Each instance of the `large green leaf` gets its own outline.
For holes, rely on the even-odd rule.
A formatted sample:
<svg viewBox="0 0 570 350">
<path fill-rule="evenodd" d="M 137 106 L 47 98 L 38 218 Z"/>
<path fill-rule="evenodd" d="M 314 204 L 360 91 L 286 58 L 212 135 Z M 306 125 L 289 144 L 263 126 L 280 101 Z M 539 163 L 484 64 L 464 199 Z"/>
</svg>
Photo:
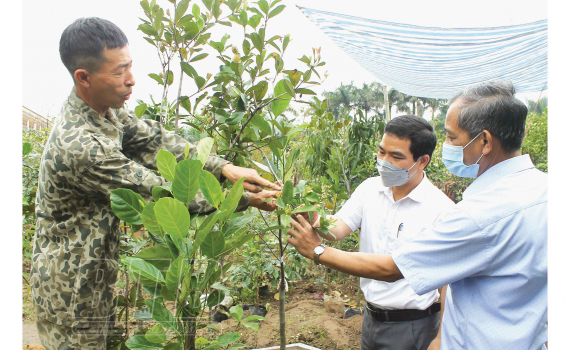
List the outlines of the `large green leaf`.
<svg viewBox="0 0 570 350">
<path fill-rule="evenodd" d="M 220 219 L 226 215 L 226 213 L 222 211 L 218 211 L 209 215 L 205 222 L 200 228 L 193 243 L 192 250 L 189 256 L 193 256 L 194 254 L 201 245 L 207 235 L 213 227 Z"/>
<path fill-rule="evenodd" d="M 142 259 L 134 257 L 128 257 L 123 259 L 123 262 L 128 266 L 134 274 L 155 282 L 161 283 L 165 282 L 164 278 L 162 274 L 157 267 L 150 263 Z"/>
<path fill-rule="evenodd" d="M 116 189 L 111 192 L 110 201 L 111 199 L 111 206 L 115 215 L 128 224 L 133 224 L 140 225 L 143 223 L 141 214 L 143 210 L 143 203 L 145 203 L 144 199 L 138 194 L 128 189 Z"/>
<path fill-rule="evenodd" d="M 162 345 L 158 344 L 155 344 L 147 340 L 144 335 L 136 335 L 131 337 L 127 340 L 125 344 L 129 349 L 138 350 L 148 350 L 163 349 Z"/>
<path fill-rule="evenodd" d="M 156 235 L 163 236 L 163 232 L 158 223 L 154 209 L 156 202 L 151 202 L 145 206 L 142 212 L 142 222 L 146 229 L 151 233 Z"/>
<path fill-rule="evenodd" d="M 230 253 L 235 249 L 240 247 L 255 236 L 254 234 L 246 234 L 243 232 L 235 235 L 225 243 L 224 249 L 222 253 L 219 255 L 224 256 Z"/>
<path fill-rule="evenodd" d="M 193 159 L 187 159 L 180 162 L 176 165 L 176 172 L 175 178 L 172 184 L 172 191 L 175 198 L 184 203 L 188 203 L 191 202 L 199 191 L 199 176 L 203 165 L 200 161 Z"/>
<path fill-rule="evenodd" d="M 188 267 L 188 263 L 185 255 L 180 255 L 170 266 L 165 279 L 167 288 L 172 291 L 176 291 L 179 285 L 185 274 Z"/>
<path fill-rule="evenodd" d="M 226 211 L 227 215 L 231 215 L 236 209 L 242 196 L 244 191 L 243 184 L 245 177 L 242 178 L 235 182 L 233 186 L 226 197 L 223 201 L 220 206 L 220 211 Z M 221 220 L 225 222 L 225 218 Z"/>
<path fill-rule="evenodd" d="M 221 187 L 218 181 L 214 175 L 205 170 L 201 170 L 199 178 L 199 185 L 202 192 L 207 201 L 214 207 L 217 209 L 223 197 L 223 195 Z"/>
<path fill-rule="evenodd" d="M 144 337 L 150 342 L 152 343 L 159 344 L 166 342 L 166 334 L 163 327 L 161 325 L 157 324 L 147 331 Z"/>
<path fill-rule="evenodd" d="M 170 197 L 171 195 L 171 186 L 153 186 L 152 189 L 152 197 L 155 202 L 158 202 L 159 199 L 165 197 Z"/>
<path fill-rule="evenodd" d="M 206 303 L 208 307 L 213 307 L 221 303 L 225 297 L 225 292 L 218 290 L 214 290 L 208 297 Z"/>
<path fill-rule="evenodd" d="M 164 150 L 159 150 L 157 157 L 157 167 L 161 175 L 168 181 L 172 182 L 175 178 L 176 158 L 173 154 L 168 151 Z"/>
<path fill-rule="evenodd" d="M 205 165 L 210 154 L 214 143 L 214 139 L 209 137 L 207 137 L 200 140 L 197 145 L 197 159 L 204 165 Z"/>
<path fill-rule="evenodd" d="M 143 259 L 147 262 L 153 265 L 160 271 L 166 273 L 170 265 L 173 260 L 171 256 L 170 252 L 168 248 L 162 245 L 157 245 L 146 248 L 139 253 L 133 257 Z"/>
<path fill-rule="evenodd" d="M 227 237 L 233 234 L 240 229 L 248 225 L 255 217 L 252 213 L 248 215 L 244 215 L 233 219 L 228 222 L 224 228 L 226 238 Z"/>
<path fill-rule="evenodd" d="M 180 239 L 184 239 L 188 236 L 190 224 L 190 216 L 187 208 L 179 201 L 173 198 L 166 198 L 166 197 L 159 200 L 154 207 L 158 222 L 164 231 L 168 232 L 172 237 L 176 237 Z"/>
<path fill-rule="evenodd" d="M 284 185 L 283 188 L 281 197 L 285 205 L 291 205 L 293 201 L 294 189 L 293 185 L 292 180 L 287 180 Z"/>
<path fill-rule="evenodd" d="M 155 299 L 147 299 L 145 302 L 150 311 L 153 319 L 161 325 L 168 330 L 174 331 L 174 332 L 178 333 L 177 323 L 175 318 L 170 311 Z"/>
<path fill-rule="evenodd" d="M 219 231 L 210 231 L 206 236 L 200 247 L 202 254 L 209 258 L 214 259 L 223 252 L 225 244 L 224 236 L 223 232 Z"/>
<path fill-rule="evenodd" d="M 33 147 L 30 143 L 26 142 L 24 142 L 23 145 L 23 156 L 25 156 L 32 152 L 33 148 Z"/>
<path fill-rule="evenodd" d="M 289 104 L 292 96 L 288 94 L 285 88 L 285 84 L 284 80 L 280 80 L 275 86 L 274 91 L 274 96 L 279 98 L 271 103 L 271 110 L 275 117 L 279 116 L 281 114 L 285 111 Z M 279 96 L 283 94 L 283 96 Z"/>
<path fill-rule="evenodd" d="M 241 321 L 243 317 L 244 313 L 243 309 L 242 309 L 241 305 L 235 305 L 230 308 L 230 315 L 237 321 Z"/>
</svg>

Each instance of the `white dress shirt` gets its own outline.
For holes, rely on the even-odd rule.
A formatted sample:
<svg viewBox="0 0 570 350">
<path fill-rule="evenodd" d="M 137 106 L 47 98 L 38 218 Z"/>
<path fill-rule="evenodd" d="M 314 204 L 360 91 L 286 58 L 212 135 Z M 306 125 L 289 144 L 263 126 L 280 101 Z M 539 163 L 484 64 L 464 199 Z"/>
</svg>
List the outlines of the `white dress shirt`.
<svg viewBox="0 0 570 350">
<path fill-rule="evenodd" d="M 380 254 L 390 254 L 403 244 L 417 235 L 423 227 L 433 225 L 438 219 L 440 214 L 453 208 L 454 204 L 447 196 L 431 183 L 424 172 L 424 176 L 420 184 L 405 197 L 395 202 L 391 188 L 383 186 L 380 176 L 368 179 L 358 186 L 350 198 L 335 216 L 348 225 L 352 231 L 360 228 L 360 252 Z M 391 283 L 364 278 L 360 278 L 360 285 L 367 302 L 384 309 L 415 309 L 424 310 L 437 301 L 439 294 L 436 289 L 420 296 L 414 292 L 405 279 Z"/>
<path fill-rule="evenodd" d="M 422 294 L 448 284 L 442 327 L 442 338 L 441 349 L 532 349 L 545 349 L 547 334 L 547 175 L 535 169 L 528 154 L 506 160 L 491 167 L 475 180 L 463 194 L 463 199 L 434 226 L 421 232 L 416 239 L 412 240 L 391 255 L 403 275 L 417 293 Z"/>
</svg>

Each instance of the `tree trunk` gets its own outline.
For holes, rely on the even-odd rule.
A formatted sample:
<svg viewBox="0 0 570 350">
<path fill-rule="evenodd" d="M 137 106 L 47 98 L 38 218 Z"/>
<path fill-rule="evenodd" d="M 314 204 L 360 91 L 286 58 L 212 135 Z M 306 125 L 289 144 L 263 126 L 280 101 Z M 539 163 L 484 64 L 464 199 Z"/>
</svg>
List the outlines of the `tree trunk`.
<svg viewBox="0 0 570 350">
<path fill-rule="evenodd" d="M 196 333 L 195 321 L 194 317 L 188 317 L 188 319 L 186 322 L 186 333 L 184 336 L 184 350 L 194 350 L 197 348 L 195 347 Z"/>
<path fill-rule="evenodd" d="M 286 346 L 287 342 L 286 337 L 286 333 L 285 302 L 285 275 L 283 259 L 284 253 L 282 239 L 282 229 L 280 229 L 279 232 L 280 259 L 280 274 L 279 297 L 279 302 L 280 336 L 280 350 L 286 350 Z M 278 225 L 281 226 L 281 218 L 279 215 L 278 220 Z"/>
<path fill-rule="evenodd" d="M 389 122 L 391 119 L 391 104 L 389 99 L 388 90 L 388 85 L 384 86 L 384 101 L 386 113 L 386 122 Z"/>
</svg>

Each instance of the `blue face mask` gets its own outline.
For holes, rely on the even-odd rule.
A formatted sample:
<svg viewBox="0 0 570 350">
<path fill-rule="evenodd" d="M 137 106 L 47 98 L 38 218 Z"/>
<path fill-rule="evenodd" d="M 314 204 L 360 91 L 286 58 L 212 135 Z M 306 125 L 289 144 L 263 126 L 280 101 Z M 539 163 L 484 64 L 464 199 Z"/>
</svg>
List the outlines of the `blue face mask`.
<svg viewBox="0 0 570 350">
<path fill-rule="evenodd" d="M 463 147 L 459 146 L 454 146 L 444 143 L 442 151 L 442 159 L 445 166 L 451 173 L 457 176 L 467 178 L 476 178 L 478 173 L 479 167 L 478 161 L 482 158 L 483 154 L 478 159 L 475 164 L 469 166 L 465 165 L 463 161 L 464 157 L 463 150 L 481 134 L 480 133 L 472 139 L 468 144 Z"/>
</svg>

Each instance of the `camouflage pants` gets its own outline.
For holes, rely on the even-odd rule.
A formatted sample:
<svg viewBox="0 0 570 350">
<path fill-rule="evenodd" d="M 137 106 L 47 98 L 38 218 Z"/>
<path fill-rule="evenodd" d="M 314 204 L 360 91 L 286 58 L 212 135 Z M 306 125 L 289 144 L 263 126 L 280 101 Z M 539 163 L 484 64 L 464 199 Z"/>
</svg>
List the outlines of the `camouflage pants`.
<svg viewBox="0 0 570 350">
<path fill-rule="evenodd" d="M 92 328 L 74 328 L 62 326 L 51 322 L 41 317 L 36 317 L 36 321 L 37 329 L 42 345 L 48 350 L 105 350 L 106 346 L 108 330 L 108 322 L 99 322 Z"/>
</svg>

